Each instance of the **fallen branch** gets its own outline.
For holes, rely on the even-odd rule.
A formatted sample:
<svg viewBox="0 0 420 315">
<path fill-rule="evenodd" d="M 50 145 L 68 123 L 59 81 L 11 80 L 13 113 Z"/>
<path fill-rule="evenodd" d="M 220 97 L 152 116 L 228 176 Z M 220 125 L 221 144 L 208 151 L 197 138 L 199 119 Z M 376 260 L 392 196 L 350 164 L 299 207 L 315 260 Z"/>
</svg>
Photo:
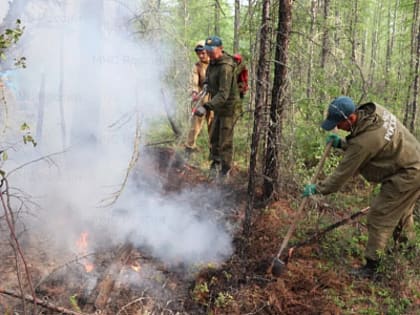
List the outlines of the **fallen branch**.
<svg viewBox="0 0 420 315">
<path fill-rule="evenodd" d="M 347 217 L 328 226 L 322 230 L 314 234 L 308 238 L 304 240 L 299 242 L 293 246 L 289 247 L 288 251 L 288 255 L 285 260 L 286 265 L 287 264 L 293 253 L 296 249 L 305 246 L 312 244 L 317 242 L 329 232 L 337 228 L 354 220 L 358 217 L 367 214 L 371 207 L 367 207 L 363 209 L 354 213 L 348 217 Z"/>
<path fill-rule="evenodd" d="M 308 238 L 294 245 L 293 248 L 296 248 L 304 246 L 315 243 L 317 242 L 329 232 L 337 228 L 354 220 L 358 217 L 362 215 L 365 215 L 370 209 L 370 207 L 366 207 L 341 220 L 334 223 L 326 227 L 320 231 L 314 234 Z"/>
<path fill-rule="evenodd" d="M 35 301 L 32 296 L 28 295 L 23 296 L 13 291 L 0 288 L 0 294 L 6 295 L 21 299 L 24 299 L 29 302 L 34 303 L 34 302 L 38 305 L 53 311 L 55 311 L 61 314 L 74 315 L 87 315 L 86 313 L 82 313 L 73 311 L 65 308 L 63 307 L 57 306 L 49 302 L 36 298 L 35 297 Z"/>
<path fill-rule="evenodd" d="M 141 296 L 141 297 L 135 299 L 131 301 L 119 309 L 119 310 L 116 315 L 120 315 L 123 312 L 128 313 L 124 310 L 126 309 L 132 305 L 144 301 L 142 300 L 151 299 L 150 297 Z M 143 293 L 144 295 L 144 292 Z"/>
</svg>

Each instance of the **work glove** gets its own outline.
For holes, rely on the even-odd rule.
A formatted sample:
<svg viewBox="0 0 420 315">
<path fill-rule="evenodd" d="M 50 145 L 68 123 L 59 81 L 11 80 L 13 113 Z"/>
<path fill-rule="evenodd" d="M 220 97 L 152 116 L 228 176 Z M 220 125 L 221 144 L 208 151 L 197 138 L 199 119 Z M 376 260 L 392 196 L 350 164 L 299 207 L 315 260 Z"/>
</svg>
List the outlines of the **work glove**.
<svg viewBox="0 0 420 315">
<path fill-rule="evenodd" d="M 193 112 L 194 115 L 200 117 L 201 117 L 205 115 L 206 115 L 207 111 L 205 107 L 200 105 L 201 106 L 196 107 Z"/>
<path fill-rule="evenodd" d="M 303 195 L 304 197 L 308 197 L 312 195 L 317 194 L 316 187 L 316 185 L 314 184 L 307 184 L 304 188 Z"/>
<path fill-rule="evenodd" d="M 326 142 L 327 144 L 331 142 L 333 147 L 336 148 L 341 148 L 341 138 L 336 134 L 329 134 L 326 139 Z"/>
</svg>

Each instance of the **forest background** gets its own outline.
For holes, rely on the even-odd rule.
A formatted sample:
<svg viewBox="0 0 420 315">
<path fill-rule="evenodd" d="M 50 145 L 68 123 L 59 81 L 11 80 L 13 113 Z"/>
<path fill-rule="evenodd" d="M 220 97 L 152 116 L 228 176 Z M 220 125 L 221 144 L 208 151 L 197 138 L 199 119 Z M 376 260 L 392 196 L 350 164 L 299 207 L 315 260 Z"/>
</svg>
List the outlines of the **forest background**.
<svg viewBox="0 0 420 315">
<path fill-rule="evenodd" d="M 117 59 L 93 59 L 94 63 L 111 64 L 113 69 L 143 60 L 148 64 L 165 66 L 151 69 L 159 76 L 150 78 L 151 82 L 160 81 L 155 94 L 164 106 L 163 115 L 153 116 L 149 122 L 145 139 L 148 144 L 165 142 L 181 152 L 183 139 L 190 120 L 190 72 L 196 58 L 193 48 L 197 41 L 216 34 L 220 36 L 228 53 L 241 53 L 250 71 L 250 89 L 243 103 L 243 113 L 238 120 L 235 130 L 235 171 L 246 175 L 248 198 L 244 232 L 250 229 L 251 217 L 256 211 L 254 205 L 256 201 L 266 204 L 279 198 L 290 199 L 292 204 L 298 202 L 303 185 L 308 183 L 324 149 L 326 133 L 319 128 L 328 104 L 336 96 L 349 95 L 359 104 L 370 101 L 376 102 L 391 110 L 419 140 L 418 108 L 420 85 L 420 4 L 419 0 L 359 1 L 322 0 L 318 1 L 206 1 L 146 1 L 137 9 L 138 1 L 90 1 L 86 6 L 82 0 L 69 5 L 64 1 L 13 0 L 1 14 L 0 32 L 11 37 L 0 43 L 1 71 L 5 82 L 15 73 L 22 78 L 27 70 L 22 67 L 27 62 L 29 67 L 34 66 L 30 59 L 21 59 L 35 40 L 31 35 L 33 25 L 41 25 L 53 32 L 58 29 L 56 36 L 78 18 L 71 9 L 66 15 L 49 16 L 42 12 L 52 7 L 61 8 L 80 5 L 81 15 L 101 12 L 112 5 L 129 18 L 116 29 L 126 32 L 131 40 L 151 43 L 133 58 L 131 47 L 126 55 L 122 52 Z M 55 143 L 64 148 L 76 143 L 80 136 L 80 125 L 85 125 L 84 134 L 90 134 L 101 127 L 89 118 L 107 105 L 107 101 L 96 84 L 81 87 L 90 89 L 88 102 L 95 105 L 77 124 L 64 116 L 66 102 L 80 102 L 79 96 L 73 95 L 73 99 L 62 99 L 66 77 L 59 73 L 70 70 L 61 64 L 63 59 L 58 58 L 49 60 L 56 70 L 49 78 L 49 71 L 39 71 L 34 95 L 16 94 L 15 99 L 25 106 L 13 120 L 18 121 L 24 135 L 24 141 L 42 145 L 42 140 L 53 135 L 42 125 L 48 123 L 42 105 L 48 103 L 48 84 L 57 83 L 53 101 L 62 112 L 55 117 L 61 122 L 56 126 Z M 324 202 L 340 209 L 357 210 L 368 204 L 377 188 L 359 179 L 354 180 L 339 193 L 325 198 Z M 97 14 L 78 42 L 79 49 L 97 44 L 100 40 L 90 42 L 92 30 L 111 36 L 117 26 L 107 27 L 100 24 L 107 17 Z M 206 133 L 204 129 L 198 143 L 200 150 L 191 161 L 204 170 L 208 169 Z M 397 313 L 412 302 L 398 296 L 390 302 Z M 326 164 L 325 173 L 331 172 L 340 159 L 340 154 L 333 154 Z M 147 76 L 134 84 L 118 85 L 125 90 L 134 90 L 147 82 Z M 17 161 L 7 161 L 10 151 L 17 151 L 15 144 L 2 156 L 4 164 Z M 94 71 L 84 74 L 86 80 L 95 81 Z M 418 298 L 418 288 L 408 287 L 414 299 Z M 35 116 L 24 111 L 31 106 L 36 108 Z M 420 238 L 417 207 L 416 212 L 417 237 Z M 75 118 L 81 109 L 76 106 L 72 114 Z M 11 114 L 4 111 L 2 117 L 5 121 Z M 416 274 L 411 265 L 407 264 L 408 272 Z M 147 99 L 146 105 L 153 107 L 153 99 Z M 58 57 L 60 49 L 51 47 Z M 102 47 L 94 54 L 100 57 Z M 16 28 L 16 18 L 22 20 Z"/>
</svg>

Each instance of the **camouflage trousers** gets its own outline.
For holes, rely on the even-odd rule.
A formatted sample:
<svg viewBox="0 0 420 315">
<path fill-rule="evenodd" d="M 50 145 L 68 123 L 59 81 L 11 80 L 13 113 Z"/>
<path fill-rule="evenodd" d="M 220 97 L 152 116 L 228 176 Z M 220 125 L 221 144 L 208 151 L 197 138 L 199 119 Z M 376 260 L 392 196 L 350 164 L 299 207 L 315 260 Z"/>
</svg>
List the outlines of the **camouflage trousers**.
<svg viewBox="0 0 420 315">
<path fill-rule="evenodd" d="M 403 240 L 408 242 L 415 241 L 416 236 L 415 234 L 413 213 L 415 204 L 420 195 L 420 189 L 415 189 L 403 192 L 395 191 L 395 187 L 391 187 L 391 185 L 383 184 L 380 193 L 373 201 L 367 218 L 368 228 L 368 241 L 367 243 L 365 257 L 374 260 L 380 259 L 378 253 L 384 251 L 392 235 L 396 242 Z"/>
<path fill-rule="evenodd" d="M 235 117 L 233 116 L 225 117 L 215 116 L 212 126 L 210 134 L 210 144 L 211 142 L 210 159 L 215 163 L 220 163 L 222 173 L 226 173 L 230 170 L 232 166 L 233 152 L 233 143 L 234 129 Z"/>
<path fill-rule="evenodd" d="M 196 149 L 196 142 L 200 132 L 204 123 L 204 121 L 206 121 L 209 138 L 210 138 L 211 130 L 212 123 L 214 118 L 214 112 L 212 111 L 208 111 L 206 115 L 202 117 L 199 117 L 195 115 L 192 117 L 191 122 L 190 130 L 189 130 L 185 147 L 192 149 Z"/>
</svg>

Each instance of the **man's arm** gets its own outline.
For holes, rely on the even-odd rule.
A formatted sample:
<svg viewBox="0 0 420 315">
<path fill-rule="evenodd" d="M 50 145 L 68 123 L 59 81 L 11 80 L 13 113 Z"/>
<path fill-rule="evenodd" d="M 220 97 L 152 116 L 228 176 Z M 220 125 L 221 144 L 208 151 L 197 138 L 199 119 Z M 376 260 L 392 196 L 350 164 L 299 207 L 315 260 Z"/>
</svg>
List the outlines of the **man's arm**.
<svg viewBox="0 0 420 315">
<path fill-rule="evenodd" d="M 349 178 L 357 174 L 359 170 L 367 160 L 368 162 L 371 157 L 370 151 L 365 149 L 359 145 L 353 145 L 348 147 L 344 154 L 344 156 L 332 175 L 328 176 L 325 180 L 319 182 L 316 186 L 316 191 L 324 195 L 336 192 L 340 189 Z"/>
<path fill-rule="evenodd" d="M 200 91 L 199 81 L 200 83 L 199 76 L 199 70 L 197 64 L 195 64 L 192 70 L 191 79 L 191 94 L 193 98 L 197 96 Z"/>
</svg>

